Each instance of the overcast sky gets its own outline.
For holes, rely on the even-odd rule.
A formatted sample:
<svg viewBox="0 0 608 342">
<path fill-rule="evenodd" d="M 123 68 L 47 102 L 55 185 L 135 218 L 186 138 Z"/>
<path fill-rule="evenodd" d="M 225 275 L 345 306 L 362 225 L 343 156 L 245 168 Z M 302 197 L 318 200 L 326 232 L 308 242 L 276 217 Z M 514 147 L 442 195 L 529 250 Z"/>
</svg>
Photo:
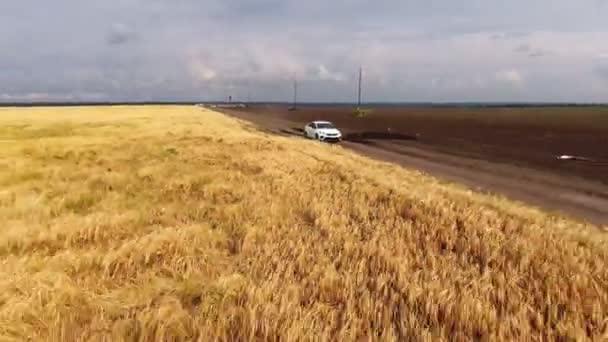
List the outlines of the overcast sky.
<svg viewBox="0 0 608 342">
<path fill-rule="evenodd" d="M 608 0 L 333 0 L 109 0 L 99 1 L 67 0 L 1 0 L 0 5 L 0 102 L 37 101 L 211 100 L 223 99 L 232 94 L 235 99 L 246 100 L 248 91 L 252 100 L 288 101 L 291 97 L 293 77 L 300 79 L 300 98 L 304 101 L 355 101 L 358 66 L 364 67 L 364 101 L 513 101 L 608 102 Z"/>
</svg>

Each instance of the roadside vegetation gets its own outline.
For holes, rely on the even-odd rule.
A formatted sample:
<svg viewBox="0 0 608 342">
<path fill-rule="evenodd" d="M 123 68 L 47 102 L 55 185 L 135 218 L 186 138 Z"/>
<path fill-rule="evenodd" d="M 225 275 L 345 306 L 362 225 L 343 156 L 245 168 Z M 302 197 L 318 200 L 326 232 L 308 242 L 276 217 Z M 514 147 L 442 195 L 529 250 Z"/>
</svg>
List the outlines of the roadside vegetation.
<svg viewBox="0 0 608 342">
<path fill-rule="evenodd" d="M 455 185 L 445 184 L 421 173 L 360 157 L 337 146 L 265 134 L 244 123 L 204 109 L 184 106 L 144 106 L 136 107 L 108 107 L 0 109 L 0 341 L 101 340 L 122 341 L 245 340 L 510 340 L 602 339 L 608 337 L 608 247 L 600 228 L 553 216 L 498 197 L 477 194 Z"/>
<path fill-rule="evenodd" d="M 368 108 L 363 108 L 357 107 L 353 112 L 354 116 L 358 118 L 364 118 L 370 116 L 373 112 L 373 110 Z"/>
</svg>

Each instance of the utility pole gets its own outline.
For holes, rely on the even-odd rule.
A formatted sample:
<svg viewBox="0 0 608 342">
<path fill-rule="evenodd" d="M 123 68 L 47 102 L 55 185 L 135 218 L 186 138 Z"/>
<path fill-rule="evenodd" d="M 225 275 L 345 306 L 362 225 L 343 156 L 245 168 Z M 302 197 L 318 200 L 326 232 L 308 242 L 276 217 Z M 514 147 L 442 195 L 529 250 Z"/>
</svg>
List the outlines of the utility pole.
<svg viewBox="0 0 608 342">
<path fill-rule="evenodd" d="M 248 80 L 247 85 L 247 104 L 249 107 L 251 100 L 251 96 L 250 83 Z"/>
<path fill-rule="evenodd" d="M 359 71 L 359 75 L 358 92 L 358 108 L 362 107 L 361 106 L 361 101 L 362 83 L 362 67 L 360 67 Z"/>
<path fill-rule="evenodd" d="M 294 94 L 293 109 L 296 110 L 297 106 L 297 89 L 298 85 L 297 83 L 297 79 L 295 79 L 294 82 Z"/>
</svg>

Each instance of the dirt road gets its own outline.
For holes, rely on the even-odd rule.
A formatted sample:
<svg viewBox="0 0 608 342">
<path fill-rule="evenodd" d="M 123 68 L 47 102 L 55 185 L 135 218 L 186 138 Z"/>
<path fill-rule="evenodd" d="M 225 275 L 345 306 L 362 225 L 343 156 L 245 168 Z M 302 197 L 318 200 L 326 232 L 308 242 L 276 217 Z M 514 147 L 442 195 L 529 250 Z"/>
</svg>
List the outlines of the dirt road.
<svg viewBox="0 0 608 342">
<path fill-rule="evenodd" d="M 516 155 L 510 159 L 493 151 L 490 158 L 485 158 L 474 149 L 480 144 L 471 144 L 471 149 L 466 148 L 467 144 L 458 144 L 458 151 L 451 151 L 432 139 L 422 139 L 414 133 L 408 133 L 398 129 L 389 131 L 369 130 L 345 125 L 346 140 L 341 144 L 345 147 L 374 158 L 395 163 L 426 172 L 438 178 L 466 185 L 477 191 L 496 193 L 557 213 L 602 225 L 608 224 L 608 185 L 601 180 L 603 164 L 598 166 L 599 170 L 591 168 L 582 170 L 589 172 L 598 172 L 599 178 L 577 176 L 575 172 L 553 172 L 548 168 L 517 166 L 525 163 L 525 158 L 518 160 Z M 258 110 L 246 109 L 222 109 L 224 113 L 252 122 L 264 130 L 278 134 L 302 136 L 301 128 L 313 115 L 287 115 L 281 110 Z M 576 171 L 580 166 L 575 165 L 572 170 Z M 369 126 L 374 127 L 373 121 Z M 497 154 L 502 158 L 495 158 Z"/>
</svg>

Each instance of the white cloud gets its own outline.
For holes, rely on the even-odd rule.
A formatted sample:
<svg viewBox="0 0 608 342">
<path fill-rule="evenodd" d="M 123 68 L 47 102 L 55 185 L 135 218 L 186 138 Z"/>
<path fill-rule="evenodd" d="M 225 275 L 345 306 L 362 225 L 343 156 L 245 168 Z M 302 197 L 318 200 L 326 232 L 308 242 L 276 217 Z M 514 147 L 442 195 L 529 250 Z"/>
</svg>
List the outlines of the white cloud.
<svg viewBox="0 0 608 342">
<path fill-rule="evenodd" d="M 190 65 L 190 69 L 196 81 L 209 81 L 215 79 L 218 75 L 216 71 L 199 61 L 193 61 Z"/>
<path fill-rule="evenodd" d="M 4 93 L 0 94 L 0 101 L 9 102 L 43 102 L 66 101 L 99 101 L 106 100 L 107 98 L 106 94 L 100 93 L 82 93 L 79 92 L 75 93 L 58 93 L 54 94 L 48 93 L 34 93 L 12 94 Z"/>
<path fill-rule="evenodd" d="M 497 72 L 496 74 L 496 78 L 498 81 L 505 82 L 515 85 L 519 85 L 523 84 L 524 80 L 524 79 L 523 75 L 519 71 L 512 69 L 510 70 L 502 70 Z"/>
<path fill-rule="evenodd" d="M 5 94 L 0 94 L 0 100 L 7 101 L 47 101 L 52 99 L 54 97 L 47 93 L 30 93 L 14 95 L 15 94 L 9 94 L 3 93 Z"/>
<path fill-rule="evenodd" d="M 318 69 L 318 76 L 321 80 L 338 81 L 344 81 L 345 79 L 344 75 L 340 74 L 341 73 L 336 73 L 329 71 L 325 65 L 320 65 Z"/>
</svg>

